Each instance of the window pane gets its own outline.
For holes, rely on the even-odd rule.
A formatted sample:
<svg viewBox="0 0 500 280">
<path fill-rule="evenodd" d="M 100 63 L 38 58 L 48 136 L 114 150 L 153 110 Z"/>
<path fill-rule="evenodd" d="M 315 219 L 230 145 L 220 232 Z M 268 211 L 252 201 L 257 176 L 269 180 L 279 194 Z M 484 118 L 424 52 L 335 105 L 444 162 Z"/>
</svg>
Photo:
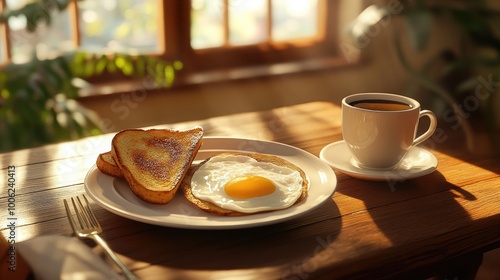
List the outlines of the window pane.
<svg viewBox="0 0 500 280">
<path fill-rule="evenodd" d="M 97 52 L 109 51 L 116 52 L 138 52 L 142 53 L 157 52 L 161 50 L 158 40 L 158 27 L 161 23 L 159 4 L 162 3 L 158 0 L 86 0 L 78 2 L 78 6 L 81 47 L 86 50 Z"/>
<path fill-rule="evenodd" d="M 267 0 L 254 0 L 250 1 L 238 0 L 228 0 L 229 18 L 229 41 L 230 45 L 239 45 L 254 44 L 266 41 L 268 36 L 267 31 L 267 20 L 268 16 L 267 5 Z"/>
<path fill-rule="evenodd" d="M 257 44 L 270 41 L 287 41 L 296 39 L 311 38 L 317 36 L 319 31 L 318 14 L 318 0 L 219 0 L 192 0 L 191 46 L 197 49 L 228 45 L 235 46 Z M 269 15 L 268 5 L 270 1 L 272 15 Z M 227 21 L 225 21 L 225 12 L 227 8 Z M 227 40 L 225 36 L 225 27 L 227 31 Z M 268 35 L 271 30 L 272 36 Z"/>
<path fill-rule="evenodd" d="M 272 25 L 272 40 L 277 41 L 292 40 L 292 39 L 312 37 L 316 35 L 318 31 L 318 0 L 272 0 L 272 7 L 273 14 Z"/>
<path fill-rule="evenodd" d="M 40 59 L 50 58 L 58 55 L 62 52 L 74 50 L 75 48 L 71 36 L 69 13 L 66 10 L 61 12 L 53 12 L 51 26 L 43 22 L 39 23 L 36 32 L 32 33 L 26 30 L 27 20 L 24 16 L 19 16 L 15 18 L 10 18 L 8 22 L 10 44 L 11 48 L 12 60 L 15 63 L 24 63 L 30 60 L 34 54 Z M 29 0 L 9 0 L 6 5 L 12 9 L 17 9 L 23 7 Z"/>
<path fill-rule="evenodd" d="M 225 41 L 224 30 L 224 0 L 191 0 L 191 45 L 193 49 L 198 49 L 223 46 Z"/>
</svg>

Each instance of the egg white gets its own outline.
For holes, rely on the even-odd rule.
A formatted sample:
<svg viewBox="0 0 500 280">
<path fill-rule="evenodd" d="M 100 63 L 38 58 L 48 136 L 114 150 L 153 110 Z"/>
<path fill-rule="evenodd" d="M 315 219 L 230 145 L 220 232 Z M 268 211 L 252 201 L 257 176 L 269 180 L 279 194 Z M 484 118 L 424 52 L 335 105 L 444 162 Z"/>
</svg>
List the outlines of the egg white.
<svg viewBox="0 0 500 280">
<path fill-rule="evenodd" d="M 193 175 L 191 181 L 191 191 L 193 196 L 201 200 L 210 202 L 222 208 L 245 213 L 254 213 L 263 211 L 276 210 L 287 208 L 294 204 L 301 197 L 303 180 L 298 171 L 285 167 L 266 162 L 260 162 L 251 157 L 240 155 L 224 155 L 222 156 L 215 156 L 198 168 L 198 169 Z M 273 193 L 265 196 L 241 199 L 233 198 L 227 195 L 224 189 L 225 184 L 236 177 L 245 175 L 262 176 L 272 181 L 276 187 Z"/>
</svg>

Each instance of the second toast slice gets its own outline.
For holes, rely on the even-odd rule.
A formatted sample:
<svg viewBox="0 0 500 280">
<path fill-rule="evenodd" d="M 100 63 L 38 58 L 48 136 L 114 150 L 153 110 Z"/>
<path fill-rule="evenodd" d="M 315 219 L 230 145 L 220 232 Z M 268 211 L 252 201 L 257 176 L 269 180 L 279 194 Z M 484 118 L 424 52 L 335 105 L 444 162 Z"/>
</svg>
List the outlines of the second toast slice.
<svg viewBox="0 0 500 280">
<path fill-rule="evenodd" d="M 115 177 L 123 177 L 123 175 L 116 163 L 110 151 L 109 152 L 101 153 L 98 157 L 96 161 L 96 165 L 99 170 L 105 174 Z"/>
<path fill-rule="evenodd" d="M 134 129 L 124 130 L 116 134 L 112 141 L 112 147 L 111 152 L 114 159 L 128 183 L 133 193 L 141 199 L 148 202 L 158 204 L 166 204 L 173 198 L 178 188 L 201 145 L 201 140 L 204 132 L 200 126 L 189 130 L 181 131 L 166 129 L 160 129 L 142 130 Z"/>
</svg>

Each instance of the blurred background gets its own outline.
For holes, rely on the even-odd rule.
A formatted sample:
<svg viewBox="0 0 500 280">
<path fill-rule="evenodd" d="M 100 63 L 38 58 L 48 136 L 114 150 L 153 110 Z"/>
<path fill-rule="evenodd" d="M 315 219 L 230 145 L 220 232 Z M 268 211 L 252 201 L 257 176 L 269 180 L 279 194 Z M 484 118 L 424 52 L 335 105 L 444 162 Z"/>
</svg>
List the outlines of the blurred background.
<svg viewBox="0 0 500 280">
<path fill-rule="evenodd" d="M 241 112 L 262 110 L 312 101 L 327 101 L 339 104 L 344 95 L 361 92 L 390 92 L 410 96 L 420 101 L 424 108 L 433 110 L 440 119 L 440 124 L 460 132 L 464 140 L 464 148 L 481 152 L 494 151 L 500 129 L 500 99 L 498 95 L 500 83 L 500 5 L 499 1 L 437 0 L 382 0 L 378 1 L 320 0 L 105 0 L 0 0 L 0 152 L 20 149 L 130 128 L 193 120 Z M 479 279 L 489 279 L 488 269 L 482 269 Z M 498 261 L 489 257 L 490 267 L 498 267 Z"/>
<path fill-rule="evenodd" d="M 118 1 L 76 0 L 0 0 L 0 112 L 1 152 L 135 127 L 198 119 L 246 111 L 253 111 L 318 100 L 338 102 L 346 95 L 359 92 L 389 92 L 407 95 L 418 99 L 425 108 L 434 110 L 443 121 L 457 130 L 463 130 L 465 143 L 471 148 L 474 136 L 495 144 L 500 121 L 498 92 L 499 74 L 498 1 L 402 1 L 394 0 L 372 1 L 322 0 L 194 0 L 190 1 L 128 0 Z"/>
</svg>

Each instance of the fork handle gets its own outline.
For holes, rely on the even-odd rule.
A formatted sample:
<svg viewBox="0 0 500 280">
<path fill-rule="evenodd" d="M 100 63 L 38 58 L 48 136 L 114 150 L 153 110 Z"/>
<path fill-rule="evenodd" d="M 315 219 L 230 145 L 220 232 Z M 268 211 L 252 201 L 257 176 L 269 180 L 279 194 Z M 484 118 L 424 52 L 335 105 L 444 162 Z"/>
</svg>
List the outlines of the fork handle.
<svg viewBox="0 0 500 280">
<path fill-rule="evenodd" d="M 125 266 L 122 262 L 117 256 L 110 248 L 104 239 L 103 239 L 98 235 L 91 235 L 88 237 L 90 237 L 98 244 L 103 248 L 106 253 L 119 267 L 122 271 L 124 276 L 126 279 L 133 280 L 139 280 L 139 278 Z"/>
</svg>

